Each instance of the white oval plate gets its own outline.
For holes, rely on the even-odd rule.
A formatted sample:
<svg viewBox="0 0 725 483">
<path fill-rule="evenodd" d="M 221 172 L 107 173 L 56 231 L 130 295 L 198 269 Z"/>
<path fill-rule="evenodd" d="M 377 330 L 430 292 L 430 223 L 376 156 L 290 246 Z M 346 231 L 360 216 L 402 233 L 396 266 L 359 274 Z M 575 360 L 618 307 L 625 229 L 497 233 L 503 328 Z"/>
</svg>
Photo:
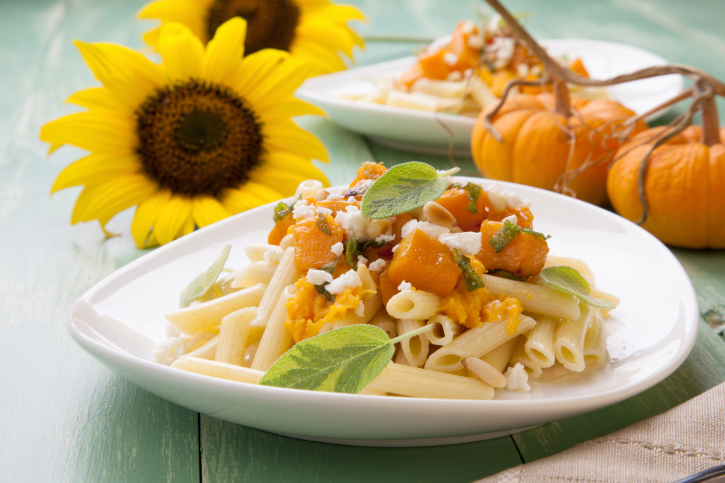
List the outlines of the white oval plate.
<svg viewBox="0 0 725 483">
<path fill-rule="evenodd" d="M 450 143 L 450 136 L 446 127 L 454 134 L 454 154 L 470 156 L 470 139 L 475 119 L 456 115 L 440 114 L 397 107 L 353 101 L 340 98 L 342 94 L 372 92 L 375 88 L 372 82 L 404 71 L 415 62 L 414 56 L 396 60 L 320 76 L 309 79 L 297 90 L 297 96 L 323 109 L 333 122 L 354 132 L 368 136 L 383 144 L 398 148 L 419 152 L 446 154 Z M 666 60 L 650 52 L 628 45 L 610 42 L 575 39 L 541 40 L 551 54 L 557 56 L 567 55 L 571 58 L 581 57 L 593 79 L 604 79 L 654 65 L 667 64 Z M 680 93 L 683 88 L 683 78 L 678 75 L 669 75 L 623 84 L 609 88 L 611 97 L 639 114 L 644 113 Z"/>
<path fill-rule="evenodd" d="M 692 284 L 680 264 L 666 247 L 647 232 L 615 214 L 577 200 L 535 188 L 500 183 L 532 201 L 537 230 L 550 235 L 551 254 L 586 260 L 597 278 L 597 287 L 620 297 L 623 301 L 606 322 L 607 344 L 612 360 L 606 368 L 567 376 L 560 379 L 531 381 L 532 392 L 523 399 L 483 401 L 422 399 L 351 395 L 266 387 L 227 381 L 180 371 L 151 361 L 154 344 L 162 339 L 167 324 L 162 314 L 177 307 L 179 294 L 186 284 L 210 265 L 225 244 L 233 245 L 227 266 L 239 267 L 247 263 L 243 248 L 246 244 L 264 242 L 272 226 L 273 203 L 245 212 L 195 232 L 146 255 L 112 274 L 85 293 L 71 310 L 68 329 L 78 344 L 109 368 L 140 387 L 182 406 L 231 422 L 306 439 L 359 445 L 408 446 L 459 443 L 486 439 L 605 407 L 640 393 L 664 379 L 682 363 L 694 345 L 699 312 Z"/>
</svg>

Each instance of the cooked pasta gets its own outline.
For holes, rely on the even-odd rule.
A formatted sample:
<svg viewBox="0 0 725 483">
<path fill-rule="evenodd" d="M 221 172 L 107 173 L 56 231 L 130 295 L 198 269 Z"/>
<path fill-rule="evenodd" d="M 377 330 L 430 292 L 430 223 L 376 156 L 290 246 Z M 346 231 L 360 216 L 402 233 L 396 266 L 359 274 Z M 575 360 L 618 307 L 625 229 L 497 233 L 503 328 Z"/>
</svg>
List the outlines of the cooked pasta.
<svg viewBox="0 0 725 483">
<path fill-rule="evenodd" d="M 405 290 L 393 296 L 386 305 L 386 309 L 391 316 L 401 319 L 406 319 L 425 320 L 434 316 L 440 309 L 440 298 L 433 294 L 422 291 Z"/>
<path fill-rule="evenodd" d="M 577 319 L 573 320 L 563 320 L 560 324 L 556 332 L 554 347 L 557 360 L 567 369 L 576 372 L 580 372 L 585 369 L 584 348 L 584 343 L 588 328 L 592 321 L 596 316 L 597 309 L 594 309 L 587 305 L 582 304 L 581 316 Z"/>
<path fill-rule="evenodd" d="M 422 367 L 428 357 L 430 343 L 425 334 L 421 334 L 401 341 L 401 348 L 409 366 L 416 367 Z M 400 319 L 397 323 L 397 328 L 398 334 L 402 335 L 422 327 L 426 324 L 422 321 L 413 319 Z"/>
</svg>

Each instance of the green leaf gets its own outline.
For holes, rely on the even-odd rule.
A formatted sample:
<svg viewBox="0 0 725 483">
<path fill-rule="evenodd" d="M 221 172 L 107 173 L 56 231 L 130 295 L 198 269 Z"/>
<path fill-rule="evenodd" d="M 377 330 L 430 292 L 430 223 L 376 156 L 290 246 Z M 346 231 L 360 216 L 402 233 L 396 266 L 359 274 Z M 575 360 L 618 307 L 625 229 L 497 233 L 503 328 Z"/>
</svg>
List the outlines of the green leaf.
<svg viewBox="0 0 725 483">
<path fill-rule="evenodd" d="M 354 230 L 352 234 L 348 239 L 345 246 L 344 252 L 344 256 L 346 261 L 350 266 L 353 270 L 357 270 L 358 241 Z"/>
<path fill-rule="evenodd" d="M 313 285 L 320 294 L 324 295 L 327 300 L 331 302 L 335 302 L 336 295 L 332 294 L 326 290 L 327 282 L 319 285 Z M 319 270 L 324 271 L 332 275 L 333 275 L 336 269 L 337 265 L 339 261 L 339 257 L 334 260 L 328 264 L 321 266 Z"/>
<path fill-rule="evenodd" d="M 539 232 L 534 231 L 530 228 L 523 228 L 525 229 L 521 229 L 521 232 L 531 235 L 546 241 L 547 240 L 552 237 L 549 235 L 545 235 Z"/>
<path fill-rule="evenodd" d="M 468 292 L 471 292 L 477 289 L 482 288 L 485 286 L 483 281 L 471 266 L 469 257 L 459 255 L 458 250 L 454 249 L 453 251 L 454 255 L 454 259 L 461 269 Z"/>
<path fill-rule="evenodd" d="M 502 227 L 489 241 L 489 243 L 494 249 L 498 253 L 505 249 L 508 244 L 520 233 L 521 229 L 515 224 L 509 221 L 505 221 Z"/>
<path fill-rule="evenodd" d="M 466 206 L 466 210 L 473 214 L 477 214 L 478 212 L 477 203 L 484 189 L 479 185 L 475 183 L 469 182 L 464 188 L 468 195 L 470 201 L 468 205 Z"/>
<path fill-rule="evenodd" d="M 204 272 L 192 280 L 192 281 L 182 292 L 180 297 L 183 305 L 187 306 L 193 301 L 203 296 L 212 288 L 220 274 L 228 257 L 232 245 L 227 245 L 214 263 Z"/>
<path fill-rule="evenodd" d="M 598 308 L 610 310 L 616 308 L 615 304 L 607 300 L 595 298 L 590 296 L 591 290 L 589 284 L 584 278 L 576 269 L 566 266 L 556 266 L 543 269 L 539 275 L 539 279 L 552 288 L 558 291 L 569 294 L 574 296 L 586 304 Z"/>
<path fill-rule="evenodd" d="M 429 201 L 433 201 L 441 196 L 447 187 L 445 176 L 457 172 L 458 168 L 439 174 L 431 165 L 419 162 L 408 162 L 391 168 L 379 178 L 372 185 L 366 192 L 362 200 L 361 209 L 362 215 L 369 219 L 380 219 L 401 214 L 423 206 Z"/>
<path fill-rule="evenodd" d="M 380 374 L 393 355 L 395 343 L 431 330 L 433 326 L 425 326 L 390 341 L 386 332 L 372 325 L 363 324 L 344 327 L 311 338 L 298 343 L 278 359 L 263 376 L 258 384 L 280 387 L 356 394 Z"/>
<path fill-rule="evenodd" d="M 292 212 L 294 208 L 292 204 L 288 204 L 281 202 L 275 206 L 273 219 L 276 224 L 283 219 L 286 215 Z"/>
<path fill-rule="evenodd" d="M 370 247 L 374 248 L 375 249 L 381 248 L 383 246 L 392 243 L 389 241 L 382 241 L 371 240 L 364 242 L 358 249 L 358 254 L 364 254 L 365 250 Z"/>
<path fill-rule="evenodd" d="M 511 280 L 524 282 L 527 281 L 530 276 L 519 276 L 514 273 L 513 272 L 501 269 L 497 269 L 488 273 L 491 275 Z"/>
<path fill-rule="evenodd" d="M 327 216 L 323 213 L 318 213 L 318 215 L 316 223 L 318 230 L 331 237 L 333 234 L 327 220 Z"/>
</svg>

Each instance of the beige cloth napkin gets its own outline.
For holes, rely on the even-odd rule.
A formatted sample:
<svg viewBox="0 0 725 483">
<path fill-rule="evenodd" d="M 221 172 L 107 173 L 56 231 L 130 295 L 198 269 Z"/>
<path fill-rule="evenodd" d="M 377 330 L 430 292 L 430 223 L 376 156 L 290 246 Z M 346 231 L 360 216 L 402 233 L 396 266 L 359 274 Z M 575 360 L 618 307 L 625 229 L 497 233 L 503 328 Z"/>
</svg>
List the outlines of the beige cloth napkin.
<svg viewBox="0 0 725 483">
<path fill-rule="evenodd" d="M 579 444 L 559 454 L 500 472 L 476 483 L 554 482 L 559 483 L 672 482 L 711 467 L 725 464 L 725 384 L 722 384 L 662 414 L 637 423 L 607 436 Z"/>
</svg>

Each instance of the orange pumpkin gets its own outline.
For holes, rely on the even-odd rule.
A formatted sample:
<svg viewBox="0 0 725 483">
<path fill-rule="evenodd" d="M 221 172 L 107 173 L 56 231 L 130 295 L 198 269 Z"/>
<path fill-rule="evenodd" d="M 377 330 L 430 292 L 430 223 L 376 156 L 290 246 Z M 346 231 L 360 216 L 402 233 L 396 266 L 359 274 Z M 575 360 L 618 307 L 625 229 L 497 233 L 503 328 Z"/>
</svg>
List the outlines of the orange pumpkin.
<svg viewBox="0 0 725 483">
<path fill-rule="evenodd" d="M 536 95 L 521 94 L 508 97 L 501 108 L 491 120 L 504 142 L 500 142 L 485 128 L 484 119 L 495 106 L 490 106 L 480 114 L 473 131 L 471 143 L 472 155 L 479 170 L 485 177 L 505 181 L 509 181 L 552 190 L 567 172 L 572 174 L 566 186 L 580 199 L 599 205 L 607 201 L 606 185 L 607 169 L 621 143 L 611 136 L 622 129 L 621 123 L 634 115 L 633 111 L 612 100 L 605 99 L 589 101 L 576 98 L 570 99 L 571 106 L 578 115 L 568 116 L 554 112 L 555 97 L 547 93 Z M 636 134 L 648 128 L 644 122 L 638 120 L 631 134 Z M 576 170 L 589 161 L 595 163 L 577 174 Z M 574 136 L 574 142 L 567 136 L 564 130 L 565 125 Z M 555 95 L 567 95 L 559 92 Z"/>
<path fill-rule="evenodd" d="M 645 193 L 648 204 L 647 218 L 642 226 L 666 244 L 689 248 L 725 248 L 725 145 L 721 142 L 709 146 L 701 141 L 703 129 L 699 126 L 689 126 L 681 133 L 651 153 L 645 181 Z M 608 193 L 614 207 L 619 214 L 632 221 L 639 220 L 643 211 L 638 192 L 638 174 L 641 164 L 655 137 L 662 132 L 663 127 L 657 127 L 641 133 L 620 149 L 617 156 L 621 155 L 610 171 L 607 182 Z M 720 140 L 725 139 L 725 129 L 720 129 Z"/>
</svg>

